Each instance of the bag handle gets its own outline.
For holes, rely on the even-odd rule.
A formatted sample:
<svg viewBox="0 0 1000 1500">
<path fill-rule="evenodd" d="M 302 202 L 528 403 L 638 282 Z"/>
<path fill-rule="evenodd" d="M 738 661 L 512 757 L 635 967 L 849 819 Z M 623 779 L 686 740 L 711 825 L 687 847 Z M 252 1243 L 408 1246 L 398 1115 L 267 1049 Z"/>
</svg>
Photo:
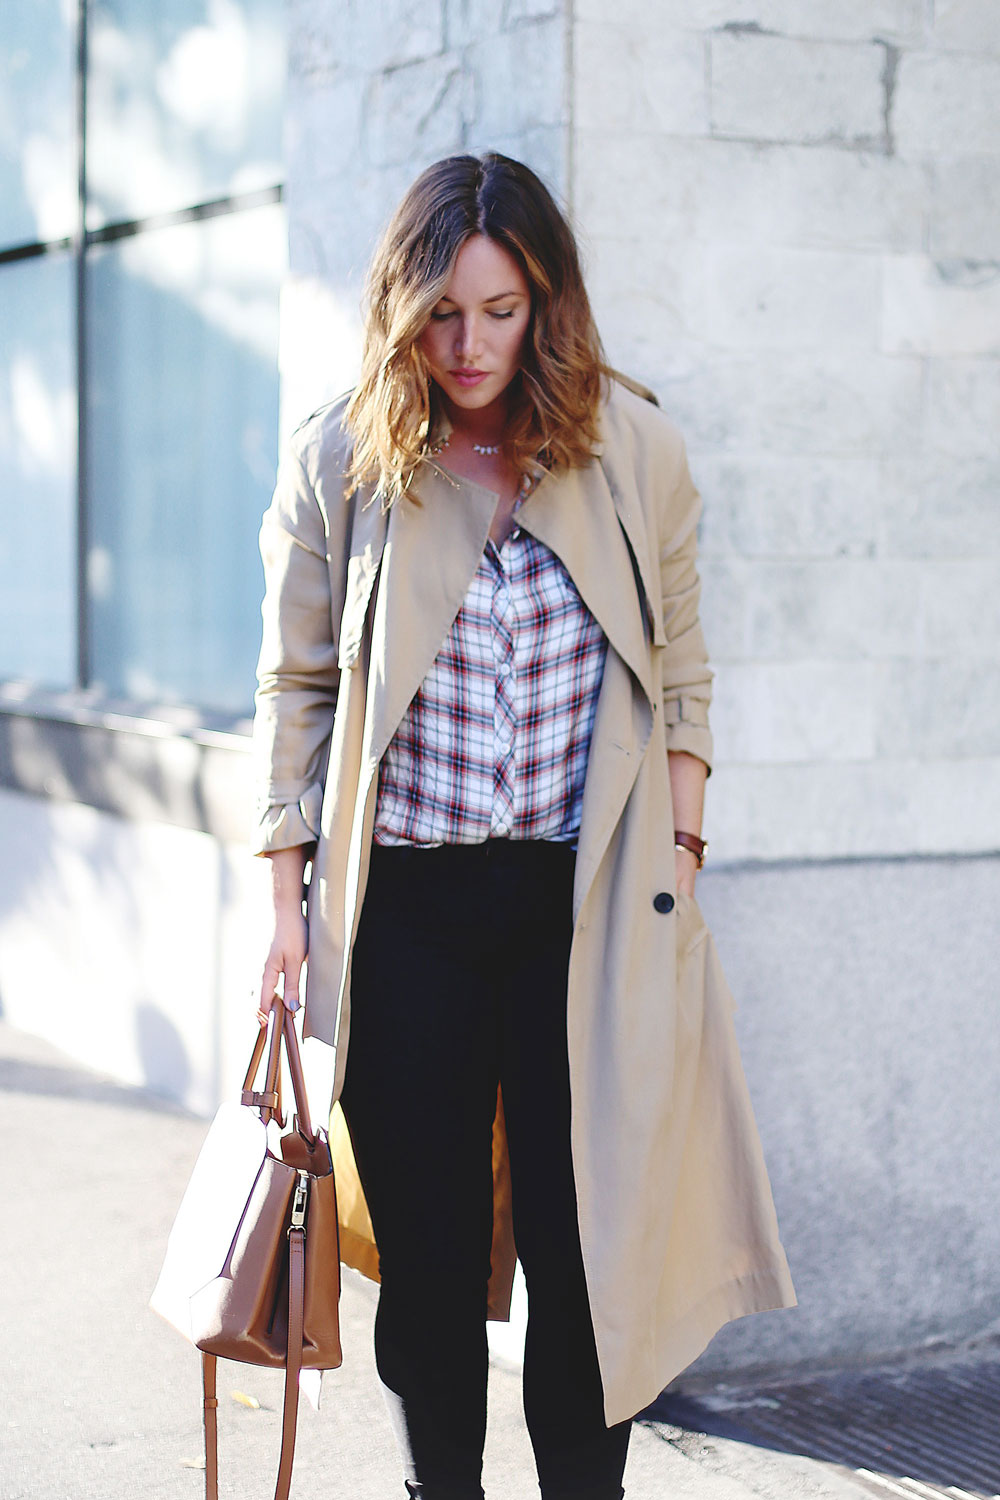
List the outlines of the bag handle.
<svg viewBox="0 0 1000 1500">
<path fill-rule="evenodd" d="M 283 1128 L 285 1122 L 281 1110 L 281 1049 L 283 1040 L 289 1068 L 295 1101 L 298 1131 L 310 1145 L 315 1145 L 317 1134 L 312 1125 L 298 1039 L 293 1016 L 278 996 L 270 1008 L 268 1030 L 260 1027 L 243 1086 L 241 1101 L 244 1105 L 260 1109 L 262 1122 L 266 1124 L 275 1116 Z M 253 1086 L 269 1036 L 270 1043 L 264 1089 L 258 1092 Z"/>
<path fill-rule="evenodd" d="M 317 1133 L 312 1124 L 308 1102 L 299 1044 L 292 1013 L 282 1005 L 284 1039 L 295 1101 L 298 1131 L 312 1145 L 316 1145 Z"/>
<path fill-rule="evenodd" d="M 300 1172 L 298 1193 L 303 1194 L 301 1207 L 297 1200 L 288 1234 L 289 1252 L 288 1279 L 289 1292 L 288 1315 L 288 1333 L 282 1418 L 281 1445 L 274 1500 L 288 1500 L 293 1466 L 298 1410 L 298 1383 L 302 1360 L 304 1337 L 305 1266 L 305 1206 L 308 1190 L 303 1183 L 306 1173 Z M 217 1356 L 202 1352 L 205 1455 L 205 1500 L 218 1500 L 218 1441 Z"/>
<path fill-rule="evenodd" d="M 282 1109 L 282 1096 L 280 1059 L 281 1025 L 274 1025 L 277 1007 L 285 1009 L 278 998 L 271 1009 L 268 1019 L 268 1026 L 259 1028 L 249 1065 L 244 1081 L 241 1096 L 241 1104 L 259 1109 L 262 1122 L 266 1125 L 274 1117 L 284 1129 L 285 1119 Z M 261 1091 L 253 1088 L 267 1042 L 270 1041 L 264 1086 Z"/>
</svg>

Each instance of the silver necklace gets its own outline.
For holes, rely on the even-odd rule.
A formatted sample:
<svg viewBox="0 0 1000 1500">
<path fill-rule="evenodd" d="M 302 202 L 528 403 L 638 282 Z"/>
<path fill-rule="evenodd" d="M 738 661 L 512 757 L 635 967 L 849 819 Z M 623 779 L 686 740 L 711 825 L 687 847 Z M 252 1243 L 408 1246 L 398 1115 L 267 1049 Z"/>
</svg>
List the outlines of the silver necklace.
<svg viewBox="0 0 1000 1500">
<path fill-rule="evenodd" d="M 473 443 L 471 445 L 473 452 L 483 456 L 495 456 L 500 454 L 502 450 L 502 443 L 493 445 Z M 445 450 L 450 444 L 450 435 L 439 439 L 432 445 L 431 452 L 437 454 Z"/>
</svg>

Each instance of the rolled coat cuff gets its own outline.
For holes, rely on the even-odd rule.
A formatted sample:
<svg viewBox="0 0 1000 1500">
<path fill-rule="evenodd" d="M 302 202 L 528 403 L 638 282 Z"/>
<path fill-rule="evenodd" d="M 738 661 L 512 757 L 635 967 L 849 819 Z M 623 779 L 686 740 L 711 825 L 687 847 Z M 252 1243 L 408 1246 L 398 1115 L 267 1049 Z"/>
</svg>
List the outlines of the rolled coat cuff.
<svg viewBox="0 0 1000 1500">
<path fill-rule="evenodd" d="M 255 854 L 266 854 L 307 844 L 314 844 L 319 836 L 323 791 L 321 783 L 313 783 L 295 803 L 269 805 L 265 807 L 259 819 L 252 841 Z"/>
<path fill-rule="evenodd" d="M 703 761 L 711 774 L 713 755 L 713 740 L 708 724 L 708 704 L 696 698 L 672 698 L 664 701 L 664 724 L 667 750 L 685 752 L 695 756 Z"/>
</svg>

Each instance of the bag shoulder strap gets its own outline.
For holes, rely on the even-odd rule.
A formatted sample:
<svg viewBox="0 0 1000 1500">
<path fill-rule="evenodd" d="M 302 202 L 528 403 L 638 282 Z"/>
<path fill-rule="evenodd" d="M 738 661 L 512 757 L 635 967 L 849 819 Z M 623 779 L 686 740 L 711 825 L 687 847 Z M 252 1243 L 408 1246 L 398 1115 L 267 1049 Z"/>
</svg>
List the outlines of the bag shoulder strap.
<svg viewBox="0 0 1000 1500">
<path fill-rule="evenodd" d="M 304 1331 L 305 1260 L 305 1232 L 303 1226 L 293 1226 L 289 1232 L 289 1289 L 288 1344 L 286 1360 L 280 1458 L 274 1500 L 288 1500 L 293 1465 L 298 1413 L 298 1382 L 302 1359 Z M 202 1353 L 205 1453 L 205 1500 L 218 1500 L 218 1437 L 217 1360 L 215 1355 Z"/>
</svg>

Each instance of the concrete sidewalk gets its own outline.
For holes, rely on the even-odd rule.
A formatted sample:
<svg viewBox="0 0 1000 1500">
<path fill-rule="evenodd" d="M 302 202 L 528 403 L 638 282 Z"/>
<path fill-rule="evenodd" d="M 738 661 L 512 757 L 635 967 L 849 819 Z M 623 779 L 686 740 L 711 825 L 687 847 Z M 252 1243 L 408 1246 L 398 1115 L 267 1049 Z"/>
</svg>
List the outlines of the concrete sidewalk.
<svg viewBox="0 0 1000 1500">
<path fill-rule="evenodd" d="M 191 1348 L 146 1307 L 170 1225 L 207 1125 L 146 1094 L 84 1072 L 43 1043 L 0 1023 L 0 1125 L 5 1146 L 0 1167 L 4 1230 L 0 1242 L 0 1312 L 4 1349 L 0 1500 L 198 1500 L 202 1493 L 199 1361 Z M 302 1402 L 293 1495 L 298 1500 L 387 1500 L 403 1494 L 393 1443 L 376 1382 L 371 1343 L 376 1289 L 348 1272 L 342 1300 L 344 1366 L 326 1378 L 321 1412 Z M 797 1500 L 842 1500 L 872 1492 L 828 1464 L 652 1421 L 636 1424 L 626 1475 L 627 1500 Z M 220 1493 L 247 1500 L 272 1494 L 279 1444 L 280 1374 L 224 1363 L 220 1365 Z M 538 1493 L 520 1406 L 520 1381 L 514 1370 L 493 1368 L 484 1484 L 490 1500 L 529 1500 Z M 239 1403 L 234 1391 L 256 1399 L 258 1408 Z"/>
</svg>

